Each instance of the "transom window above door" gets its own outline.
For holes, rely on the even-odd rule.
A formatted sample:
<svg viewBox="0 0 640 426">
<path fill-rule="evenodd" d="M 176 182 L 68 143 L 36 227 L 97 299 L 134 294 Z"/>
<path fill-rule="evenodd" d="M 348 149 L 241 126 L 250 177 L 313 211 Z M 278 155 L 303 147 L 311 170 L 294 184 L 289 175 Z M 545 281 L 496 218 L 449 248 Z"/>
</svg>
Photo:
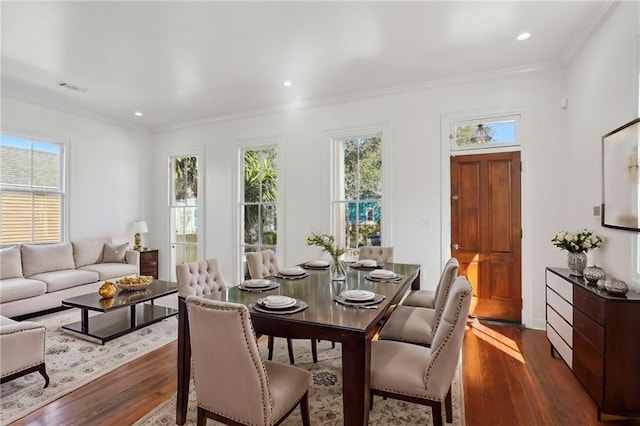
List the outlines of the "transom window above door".
<svg viewBox="0 0 640 426">
<path fill-rule="evenodd" d="M 520 145 L 519 129 L 520 121 L 520 115 L 489 117 L 453 122 L 451 124 L 450 138 L 452 151 L 473 150 L 487 148 L 493 148 Z"/>
</svg>

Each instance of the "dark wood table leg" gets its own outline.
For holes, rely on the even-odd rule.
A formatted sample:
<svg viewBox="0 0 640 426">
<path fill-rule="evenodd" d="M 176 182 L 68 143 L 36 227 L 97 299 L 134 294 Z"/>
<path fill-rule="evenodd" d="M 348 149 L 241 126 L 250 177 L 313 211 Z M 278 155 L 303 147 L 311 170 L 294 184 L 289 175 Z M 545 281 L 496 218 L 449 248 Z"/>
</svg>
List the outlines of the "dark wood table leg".
<svg viewBox="0 0 640 426">
<path fill-rule="evenodd" d="M 89 329 L 88 320 L 89 322 L 88 310 L 86 309 L 81 309 L 81 328 L 82 332 L 87 333 L 88 333 Z"/>
<path fill-rule="evenodd" d="M 369 418 L 370 391 L 369 386 L 371 340 L 362 336 L 345 336 L 342 342 L 343 405 L 344 421 L 344 425 L 367 425 Z"/>
<path fill-rule="evenodd" d="M 186 304 L 185 299 L 179 297 L 178 318 L 178 350 L 177 373 L 177 393 L 176 416 L 176 425 L 184 425 L 186 421 L 188 404 L 189 386 L 191 371 L 191 363 L 190 334 Z"/>
</svg>

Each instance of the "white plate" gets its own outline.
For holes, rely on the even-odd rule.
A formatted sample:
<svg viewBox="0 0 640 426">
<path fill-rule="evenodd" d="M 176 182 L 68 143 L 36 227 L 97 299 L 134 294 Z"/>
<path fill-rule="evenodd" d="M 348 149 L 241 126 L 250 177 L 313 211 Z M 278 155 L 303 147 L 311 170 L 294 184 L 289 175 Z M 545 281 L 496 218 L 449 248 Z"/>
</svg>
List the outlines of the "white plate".
<svg viewBox="0 0 640 426">
<path fill-rule="evenodd" d="M 364 259 L 358 261 L 358 264 L 364 267 L 376 267 L 377 265 L 377 261 L 370 259 Z"/>
<path fill-rule="evenodd" d="M 360 301 L 365 301 L 373 299 L 375 297 L 375 293 L 365 290 L 347 290 L 342 292 L 342 296 L 349 300 Z"/>
<path fill-rule="evenodd" d="M 271 282 L 270 280 L 266 279 L 251 279 L 243 282 L 244 287 L 251 288 L 261 288 L 270 286 Z"/>
<path fill-rule="evenodd" d="M 272 295 L 264 298 L 262 304 L 268 308 L 279 309 L 287 308 L 293 306 L 297 303 L 296 299 L 285 296 Z"/>
<path fill-rule="evenodd" d="M 307 262 L 306 263 L 307 266 L 316 267 L 324 267 L 329 266 L 329 262 L 325 260 L 319 259 L 315 259 L 317 260 L 311 260 Z"/>
<path fill-rule="evenodd" d="M 396 277 L 396 276 L 395 272 L 388 270 L 381 269 L 379 270 L 375 270 L 370 272 L 370 276 L 377 278 L 392 278 Z"/>
<path fill-rule="evenodd" d="M 285 268 L 281 270 L 280 269 L 280 274 L 283 275 L 295 276 L 304 274 L 305 272 L 302 268 L 298 267 L 292 267 L 290 268 Z"/>
</svg>

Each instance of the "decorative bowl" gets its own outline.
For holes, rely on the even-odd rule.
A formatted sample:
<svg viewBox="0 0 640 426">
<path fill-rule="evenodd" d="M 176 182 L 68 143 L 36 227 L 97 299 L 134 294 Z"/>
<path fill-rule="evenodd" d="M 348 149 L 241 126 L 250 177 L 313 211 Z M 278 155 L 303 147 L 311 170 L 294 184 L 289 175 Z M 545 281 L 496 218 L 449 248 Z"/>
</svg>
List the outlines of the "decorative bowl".
<svg viewBox="0 0 640 426">
<path fill-rule="evenodd" d="M 583 274 L 584 278 L 591 284 L 596 284 L 598 280 L 605 278 L 606 276 L 605 270 L 595 265 L 592 266 L 589 266 L 584 269 Z"/>
<path fill-rule="evenodd" d="M 153 282 L 153 276 L 141 276 L 139 277 L 127 278 L 123 278 L 116 281 L 116 285 L 123 291 L 137 291 L 145 289 Z"/>
<path fill-rule="evenodd" d="M 625 295 L 628 290 L 628 286 L 625 281 L 618 279 L 614 278 L 610 278 L 606 280 L 605 286 L 605 290 L 609 293 L 615 295 Z"/>
</svg>

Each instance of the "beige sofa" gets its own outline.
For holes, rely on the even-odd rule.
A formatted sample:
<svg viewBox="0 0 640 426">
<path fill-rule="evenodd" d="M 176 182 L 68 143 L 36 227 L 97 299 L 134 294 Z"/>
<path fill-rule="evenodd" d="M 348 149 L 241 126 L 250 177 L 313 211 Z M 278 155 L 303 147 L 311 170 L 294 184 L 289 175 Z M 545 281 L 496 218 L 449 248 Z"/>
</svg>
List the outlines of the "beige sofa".
<svg viewBox="0 0 640 426">
<path fill-rule="evenodd" d="M 94 239 L 52 244 L 27 244 L 0 249 L 0 316 L 13 317 L 59 307 L 63 299 L 97 291 L 103 281 L 116 279 L 128 276 L 137 276 L 139 272 L 139 252 L 127 249 L 128 244 L 114 245 L 110 239 Z"/>
</svg>

